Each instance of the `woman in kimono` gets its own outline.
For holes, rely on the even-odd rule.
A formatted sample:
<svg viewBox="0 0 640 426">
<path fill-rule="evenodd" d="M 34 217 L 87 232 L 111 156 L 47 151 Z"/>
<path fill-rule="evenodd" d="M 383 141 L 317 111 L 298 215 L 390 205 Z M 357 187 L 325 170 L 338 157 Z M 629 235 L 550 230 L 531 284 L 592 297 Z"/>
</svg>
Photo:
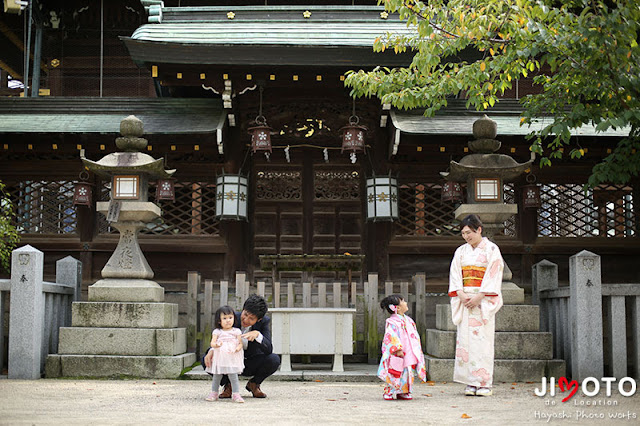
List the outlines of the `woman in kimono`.
<svg viewBox="0 0 640 426">
<path fill-rule="evenodd" d="M 463 219 L 460 225 L 462 237 L 467 242 L 456 250 L 451 264 L 449 289 L 448 293 L 451 298 L 452 320 L 457 327 L 454 374 L 453 381 L 466 384 L 465 395 L 488 396 L 492 394 L 494 355 L 495 314 L 503 304 L 501 289 L 504 263 L 498 246 L 482 235 L 482 223 L 477 215 L 469 215 Z"/>
<path fill-rule="evenodd" d="M 383 394 L 383 400 L 393 400 L 394 396 L 401 400 L 409 400 L 413 399 L 411 392 L 414 372 L 424 382 L 426 378 L 425 362 L 420 339 L 415 323 L 406 313 L 408 309 L 407 303 L 400 294 L 386 296 L 380 303 L 381 308 L 392 315 L 386 320 L 385 333 L 382 344 L 382 356 L 377 374 L 385 383 Z"/>
</svg>

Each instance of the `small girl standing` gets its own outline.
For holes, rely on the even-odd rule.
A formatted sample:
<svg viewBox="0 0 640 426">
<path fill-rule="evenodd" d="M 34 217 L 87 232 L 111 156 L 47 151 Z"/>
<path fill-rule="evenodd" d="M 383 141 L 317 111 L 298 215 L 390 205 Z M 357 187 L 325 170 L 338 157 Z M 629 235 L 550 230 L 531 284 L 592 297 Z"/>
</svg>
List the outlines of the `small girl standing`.
<svg viewBox="0 0 640 426">
<path fill-rule="evenodd" d="M 385 331 L 382 346 L 382 356 L 377 374 L 386 384 L 384 388 L 383 399 L 388 400 L 393 400 L 394 395 L 400 400 L 409 400 L 413 399 L 411 394 L 414 370 L 422 381 L 426 382 L 426 373 L 424 356 L 419 335 L 414 321 L 405 314 L 408 310 L 407 302 L 399 295 L 386 296 L 380 303 L 381 308 L 392 315 L 386 320 Z"/>
<path fill-rule="evenodd" d="M 243 346 L 240 329 L 233 327 L 235 320 L 235 313 L 231 307 L 226 305 L 219 308 L 215 313 L 214 322 L 216 327 L 212 333 L 212 337 L 210 345 L 213 351 L 213 358 L 211 366 L 205 370 L 213 375 L 212 391 L 206 398 L 207 401 L 214 401 L 218 399 L 220 383 L 223 375 L 227 375 L 231 384 L 232 390 L 232 399 L 234 402 L 243 403 L 244 399 L 240 396 L 239 391 L 240 387 L 239 383 L 238 376 L 244 369 L 244 357 Z"/>
</svg>

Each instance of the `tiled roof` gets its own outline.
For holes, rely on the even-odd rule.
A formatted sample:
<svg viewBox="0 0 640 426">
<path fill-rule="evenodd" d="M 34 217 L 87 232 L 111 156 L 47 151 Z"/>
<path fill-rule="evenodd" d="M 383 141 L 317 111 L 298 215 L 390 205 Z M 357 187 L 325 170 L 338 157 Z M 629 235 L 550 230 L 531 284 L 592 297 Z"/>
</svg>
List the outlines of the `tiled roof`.
<svg viewBox="0 0 640 426">
<path fill-rule="evenodd" d="M 402 111 L 392 110 L 390 114 L 394 127 L 404 133 L 411 134 L 438 135 L 471 135 L 473 122 L 485 114 L 497 123 L 498 138 L 502 136 L 523 136 L 540 129 L 551 122 L 551 118 L 542 117 L 530 127 L 526 125 L 520 126 L 520 115 L 523 108 L 514 100 L 499 101 L 494 108 L 481 112 L 465 109 L 463 101 L 455 100 L 450 102 L 448 107 L 440 111 L 433 117 L 424 117 L 421 110 L 409 111 Z M 573 136 L 592 136 L 623 137 L 629 135 L 629 127 L 615 130 L 610 129 L 605 132 L 596 131 L 595 126 L 587 125 L 571 131 Z"/>
<path fill-rule="evenodd" d="M 374 6 L 228 6 L 226 7 L 189 7 L 163 8 L 161 22 L 142 25 L 130 37 L 135 40 L 193 44 L 213 44 L 323 46 L 347 46 L 372 47 L 375 38 L 387 32 L 408 33 L 407 25 L 395 15 L 390 15 L 384 20 L 381 15 L 385 8 Z M 229 18 L 231 12 L 234 19 Z"/>
<path fill-rule="evenodd" d="M 144 122 L 144 134 L 175 134 L 218 133 L 219 139 L 227 117 L 219 99 L 208 99 L 147 98 L 143 99 L 121 98 L 44 98 L 0 98 L 0 133 L 97 133 L 118 134 L 121 120 L 129 115 L 134 115 Z"/>
<path fill-rule="evenodd" d="M 392 51 L 374 53 L 372 47 L 375 39 L 387 33 L 407 33 L 411 30 L 395 15 L 388 15 L 380 6 L 231 6 L 221 7 L 156 7 L 150 12 L 149 23 L 141 26 L 129 37 L 122 37 L 133 59 L 142 62 L 169 63 L 222 64 L 323 65 L 330 66 L 351 65 L 409 65 L 412 56 L 407 53 L 396 54 Z"/>
</svg>

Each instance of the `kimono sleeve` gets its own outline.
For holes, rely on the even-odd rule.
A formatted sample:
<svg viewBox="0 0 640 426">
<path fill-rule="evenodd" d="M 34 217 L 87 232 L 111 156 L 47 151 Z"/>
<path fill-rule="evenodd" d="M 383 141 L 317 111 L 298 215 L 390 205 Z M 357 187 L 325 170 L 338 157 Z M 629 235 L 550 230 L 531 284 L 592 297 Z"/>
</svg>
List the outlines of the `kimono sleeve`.
<svg viewBox="0 0 640 426">
<path fill-rule="evenodd" d="M 462 267 L 461 259 L 463 246 L 461 246 L 456 251 L 452 260 L 450 269 L 448 294 L 451 298 L 450 300 L 452 315 L 452 322 L 457 326 L 462 320 L 464 307 L 461 300 L 457 296 L 457 292 L 463 290 Z"/>
<path fill-rule="evenodd" d="M 488 265 L 479 291 L 486 295 L 482 300 L 480 306 L 483 318 L 488 319 L 494 317 L 497 312 L 503 305 L 503 301 L 501 293 L 502 281 L 504 266 L 504 262 L 499 249 L 497 245 L 493 244 L 488 248 Z"/>
</svg>

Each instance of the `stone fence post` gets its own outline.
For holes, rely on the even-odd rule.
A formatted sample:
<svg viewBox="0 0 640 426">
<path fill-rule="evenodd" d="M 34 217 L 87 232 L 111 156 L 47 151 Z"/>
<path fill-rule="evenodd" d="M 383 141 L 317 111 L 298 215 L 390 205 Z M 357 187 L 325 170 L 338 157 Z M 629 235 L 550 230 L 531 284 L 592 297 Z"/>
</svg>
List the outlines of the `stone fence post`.
<svg viewBox="0 0 640 426">
<path fill-rule="evenodd" d="M 572 352 L 571 363 L 572 378 L 581 381 L 587 377 L 601 378 L 603 374 L 603 330 L 602 307 L 601 261 L 598 255 L 585 250 L 570 257 L 569 265 L 570 271 L 570 287 L 569 316 L 571 323 L 571 348 Z"/>
<path fill-rule="evenodd" d="M 558 288 L 558 267 L 559 266 L 545 259 L 532 266 L 532 303 L 540 305 L 540 314 L 539 318 L 540 330 L 554 331 L 549 328 L 551 319 L 549 317 L 551 313 L 549 309 L 550 300 L 546 305 L 541 301 L 540 292 L 547 290 L 554 290 Z M 569 324 L 559 325 L 567 331 Z"/>
<path fill-rule="evenodd" d="M 558 289 L 558 267 L 559 266 L 545 259 L 532 266 L 532 300 L 533 304 L 540 304 L 539 291 Z"/>
<path fill-rule="evenodd" d="M 10 304 L 10 319 L 8 365 L 8 379 L 39 379 L 41 375 L 41 364 L 44 324 L 43 266 L 44 256 L 42 252 L 28 245 L 27 245 L 13 251 L 12 256 Z"/>
<path fill-rule="evenodd" d="M 56 262 L 56 283 L 74 288 L 74 301 L 80 301 L 81 297 L 82 271 L 82 262 L 70 256 L 64 257 L 66 258 L 61 259 Z"/>
</svg>

